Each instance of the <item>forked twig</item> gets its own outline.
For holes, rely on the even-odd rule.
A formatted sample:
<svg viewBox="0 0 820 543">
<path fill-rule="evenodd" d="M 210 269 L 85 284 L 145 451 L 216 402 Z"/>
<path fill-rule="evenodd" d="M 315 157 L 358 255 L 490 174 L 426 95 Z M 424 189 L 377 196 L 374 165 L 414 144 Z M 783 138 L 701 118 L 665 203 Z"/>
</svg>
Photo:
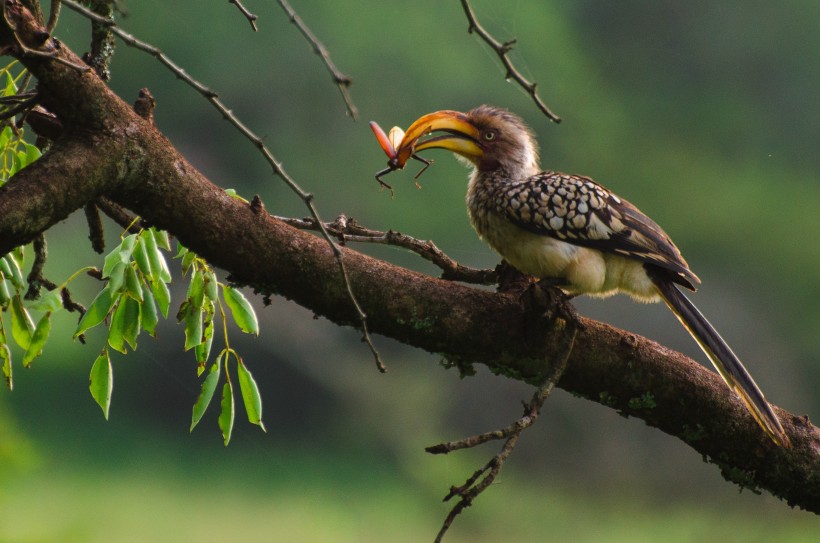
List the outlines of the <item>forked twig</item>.
<svg viewBox="0 0 820 543">
<path fill-rule="evenodd" d="M 432 241 L 415 239 L 411 236 L 390 230 L 385 232 L 366 228 L 353 219 L 340 215 L 335 221 L 323 224 L 325 228 L 343 243 L 350 242 L 383 244 L 400 247 L 410 250 L 442 269 L 442 279 L 458 281 L 474 284 L 491 285 L 498 283 L 498 275 L 494 269 L 477 269 L 462 265 L 441 251 Z M 320 229 L 313 218 L 298 219 L 285 217 L 274 217 L 284 222 L 299 229 L 316 231 Z"/>
<path fill-rule="evenodd" d="M 311 45 L 315 53 L 321 57 L 332 76 L 335 83 L 339 89 L 347 108 L 349 114 L 354 120 L 358 120 L 358 111 L 350 96 L 348 88 L 353 81 L 339 70 L 332 61 L 326 48 L 316 37 L 294 10 L 286 0 L 278 0 L 278 2 L 288 16 L 289 20 L 296 26 Z"/>
<path fill-rule="evenodd" d="M 368 327 L 366 316 L 353 292 L 352 287 L 340 247 L 324 227 L 313 201 L 315 196 L 303 190 L 287 173 L 282 165 L 265 145 L 262 139 L 236 117 L 219 99 L 217 93 L 192 77 L 157 48 L 120 29 L 113 20 L 98 15 L 73 0 L 61 0 L 64 5 L 90 19 L 108 28 L 128 45 L 143 51 L 153 56 L 173 73 L 207 99 L 223 116 L 231 124 L 255 146 L 272 168 L 274 174 L 280 177 L 286 184 L 305 204 L 320 228 L 321 234 L 330 246 L 338 263 L 345 289 L 359 320 L 362 331 L 362 338 L 371 350 L 379 371 L 384 372 L 386 368 L 372 340 Z"/>
<path fill-rule="evenodd" d="M 16 26 L 9 17 L 7 11 L 7 4 L 6 0 L 2 0 L 2 16 L 5 22 L 11 31 L 12 37 L 19 52 L 20 56 L 31 56 L 50 59 L 82 72 L 87 72 L 90 68 L 87 66 L 80 65 L 72 62 L 57 55 L 56 51 L 50 51 L 50 52 L 33 49 L 24 44 L 16 32 Z M 42 32 L 41 35 L 44 44 L 50 37 L 47 32 Z"/>
<path fill-rule="evenodd" d="M 21 95 L 7 96 L 4 100 L 0 101 L 0 110 L 7 105 L 5 104 L 10 104 L 10 106 L 0 112 L 0 121 L 14 117 L 31 109 L 37 105 L 40 99 L 40 97 L 34 92 Z"/>
<path fill-rule="evenodd" d="M 537 92 L 537 83 L 528 81 L 517 69 L 509 58 L 508 53 L 512 50 L 516 40 L 514 39 L 501 43 L 491 35 L 478 21 L 470 5 L 469 0 L 461 0 L 462 6 L 469 22 L 468 33 L 474 32 L 495 51 L 506 69 L 506 78 L 515 80 L 521 87 L 525 89 L 534 101 L 537 106 L 549 119 L 556 123 L 561 123 L 561 118 L 554 114 L 542 100 Z"/>
<path fill-rule="evenodd" d="M 228 0 L 228 2 L 235 5 L 239 10 L 246 18 L 254 31 L 258 31 L 256 24 L 256 20 L 259 18 L 254 14 L 252 13 L 244 7 L 240 0 Z"/>
<path fill-rule="evenodd" d="M 563 330 L 563 344 L 560 351 L 564 354 L 551 365 L 541 385 L 535 392 L 529 403 L 525 404 L 524 415 L 506 427 L 456 441 L 443 443 L 425 448 L 427 452 L 434 454 L 445 454 L 455 450 L 475 447 L 493 440 L 506 439 L 500 451 L 481 468 L 475 472 L 460 486 L 452 486 L 443 501 L 448 501 L 454 497 L 460 498 L 447 515 L 434 542 L 440 543 L 454 520 L 463 510 L 472 505 L 473 500 L 477 497 L 493 483 L 508 458 L 512 453 L 522 432 L 534 424 L 538 417 L 545 401 L 554 389 L 556 384 L 565 370 L 579 327 L 578 322 L 568 319 Z"/>
<path fill-rule="evenodd" d="M 52 0 L 51 5 L 49 17 L 47 24 L 47 29 L 49 33 L 52 33 L 56 27 L 57 23 L 59 19 L 61 4 L 61 0 Z"/>
</svg>

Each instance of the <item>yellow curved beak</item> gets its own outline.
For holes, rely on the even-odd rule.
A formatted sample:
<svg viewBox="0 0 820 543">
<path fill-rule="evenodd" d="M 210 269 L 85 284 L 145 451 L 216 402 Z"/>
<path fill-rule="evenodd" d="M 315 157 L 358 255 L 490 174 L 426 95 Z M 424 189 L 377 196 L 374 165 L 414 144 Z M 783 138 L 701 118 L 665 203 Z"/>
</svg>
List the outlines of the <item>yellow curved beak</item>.
<svg viewBox="0 0 820 543">
<path fill-rule="evenodd" d="M 442 110 L 422 116 L 407 129 L 399 146 L 396 150 L 398 163 L 402 168 L 408 159 L 415 153 L 426 149 L 435 148 L 447 149 L 475 162 L 482 157 L 483 151 L 479 145 L 479 131 L 470 121 L 465 113 L 449 110 Z M 436 131 L 442 131 L 447 133 L 419 142 L 421 138 Z"/>
</svg>

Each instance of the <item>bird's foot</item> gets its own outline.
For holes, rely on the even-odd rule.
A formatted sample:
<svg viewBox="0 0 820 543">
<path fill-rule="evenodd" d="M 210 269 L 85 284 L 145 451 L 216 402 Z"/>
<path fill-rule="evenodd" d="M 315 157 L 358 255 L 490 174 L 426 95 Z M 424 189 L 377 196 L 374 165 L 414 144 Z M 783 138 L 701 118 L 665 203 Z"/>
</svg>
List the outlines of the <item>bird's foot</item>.
<svg viewBox="0 0 820 543">
<path fill-rule="evenodd" d="M 500 293 L 516 294 L 523 295 L 526 290 L 537 281 L 534 277 L 528 275 L 521 272 L 509 264 L 506 260 L 502 260 L 502 262 L 494 269 L 498 279 L 498 286 L 497 291 Z"/>
<path fill-rule="evenodd" d="M 558 318 L 577 329 L 583 328 L 579 314 L 570 301 L 574 296 L 561 289 L 563 282 L 559 280 L 543 279 L 531 285 L 523 294 L 524 303 L 533 310 L 540 311 L 543 317 L 551 322 Z"/>
</svg>

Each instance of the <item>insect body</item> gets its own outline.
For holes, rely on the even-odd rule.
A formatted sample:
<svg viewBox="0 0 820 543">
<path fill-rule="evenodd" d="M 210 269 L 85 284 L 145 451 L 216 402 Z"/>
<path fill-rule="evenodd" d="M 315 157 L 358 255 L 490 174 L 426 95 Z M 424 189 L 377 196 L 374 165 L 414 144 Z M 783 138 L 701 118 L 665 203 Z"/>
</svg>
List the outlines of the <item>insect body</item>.
<svg viewBox="0 0 820 543">
<path fill-rule="evenodd" d="M 413 152 L 413 146 L 401 146 L 405 133 L 400 127 L 394 126 L 387 135 L 382 128 L 373 120 L 369 124 L 383 150 L 388 157 L 388 167 L 378 172 L 375 176 L 380 185 L 389 189 L 392 196 L 392 186 L 382 180 L 382 176 L 399 169 L 403 169 L 408 159 L 413 158 L 423 163 L 424 167 L 413 177 L 416 179 L 426 170 L 433 161 L 420 157 Z"/>
</svg>

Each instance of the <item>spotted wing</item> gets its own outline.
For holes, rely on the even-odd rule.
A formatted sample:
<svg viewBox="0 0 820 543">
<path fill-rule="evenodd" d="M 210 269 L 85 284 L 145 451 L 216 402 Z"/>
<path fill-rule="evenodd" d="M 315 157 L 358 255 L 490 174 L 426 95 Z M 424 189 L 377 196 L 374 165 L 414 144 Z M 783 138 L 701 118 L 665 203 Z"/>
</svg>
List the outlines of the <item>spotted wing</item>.
<svg viewBox="0 0 820 543">
<path fill-rule="evenodd" d="M 688 267 L 680 252 L 665 232 L 654 222 L 629 202 L 620 198 L 589 178 L 555 172 L 542 172 L 522 182 L 501 183 L 505 197 L 496 199 L 496 203 L 518 226 L 535 233 L 549 236 L 570 243 L 636 259 L 669 271 L 671 280 L 693 290 L 700 281 Z"/>
</svg>

